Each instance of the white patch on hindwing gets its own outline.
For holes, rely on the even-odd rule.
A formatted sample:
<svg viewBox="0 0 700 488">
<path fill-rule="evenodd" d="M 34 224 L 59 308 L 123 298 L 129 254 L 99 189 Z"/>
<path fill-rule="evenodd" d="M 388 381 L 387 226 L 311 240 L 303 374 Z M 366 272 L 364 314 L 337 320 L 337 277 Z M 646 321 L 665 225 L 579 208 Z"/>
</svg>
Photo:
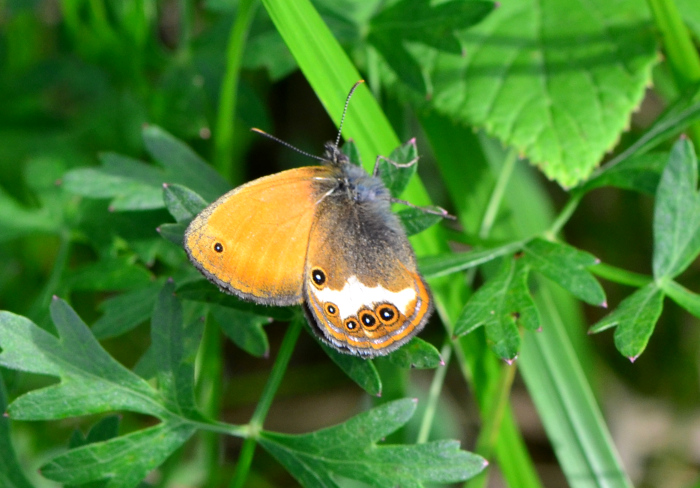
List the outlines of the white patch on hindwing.
<svg viewBox="0 0 700 488">
<path fill-rule="evenodd" d="M 391 303 L 405 316 L 409 303 L 416 299 L 416 292 L 414 288 L 408 288 L 395 292 L 386 289 L 381 286 L 369 287 L 361 283 L 354 275 L 349 277 L 342 289 L 334 290 L 327 287 L 320 290 L 311 285 L 308 290 L 317 297 L 321 303 L 331 302 L 338 308 L 340 320 L 344 320 L 349 317 L 356 316 L 359 310 L 363 308 L 373 308 L 372 303 Z"/>
</svg>

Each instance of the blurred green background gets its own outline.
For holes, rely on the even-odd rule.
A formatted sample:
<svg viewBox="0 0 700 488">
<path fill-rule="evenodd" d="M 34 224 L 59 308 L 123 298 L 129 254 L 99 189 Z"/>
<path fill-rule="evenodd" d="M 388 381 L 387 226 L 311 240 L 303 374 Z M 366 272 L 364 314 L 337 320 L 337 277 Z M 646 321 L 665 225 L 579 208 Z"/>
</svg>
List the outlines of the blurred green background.
<svg viewBox="0 0 700 488">
<path fill-rule="evenodd" d="M 144 124 L 158 125 L 189 145 L 208 162 L 215 159 L 214 135 L 228 39 L 237 7 L 235 0 L 183 1 L 0 0 L 0 309 L 24 315 L 49 329 L 48 304 L 53 294 L 66 298 L 89 325 L 101 317 L 103 300 L 181 268 L 185 254 L 157 236 L 156 226 L 172 220 L 164 209 L 139 213 L 137 228 L 128 212 L 110 212 L 107 200 L 85 199 L 61 190 L 61 179 L 70 168 L 97 166 L 99 153 L 113 152 L 148 160 L 141 134 Z M 673 304 L 667 305 L 644 355 L 633 364 L 616 351 L 609 332 L 584 338 L 593 351 L 589 374 L 628 473 L 638 486 L 694 486 L 700 471 L 700 333 L 699 321 Z M 319 154 L 325 141 L 335 139 L 336 129 L 262 8 L 257 9 L 243 57 L 230 157 L 231 186 L 291 167 L 313 163 L 281 146 L 249 132 L 249 127 L 258 127 L 309 153 Z M 606 187 L 589 193 L 564 230 L 569 243 L 623 269 L 650 274 L 653 198 Z M 308 432 L 343 420 L 369 402 L 360 389 L 335 369 L 309 335 L 303 334 L 265 427 L 282 432 Z M 266 379 L 272 360 L 249 357 L 227 341 L 224 346 L 223 418 L 228 422 L 246 423 Z M 84 418 L 56 422 L 12 423 L 13 441 L 27 473 L 33 473 L 46 459 L 63 447 L 75 427 L 86 429 L 96 419 Z M 435 203 L 452 208 L 419 119 L 395 92 L 377 88 L 386 113 L 402 141 L 417 137 L 421 160 L 419 173 Z M 434 436 L 462 439 L 464 448 L 472 449 L 478 426 L 473 400 L 454 364 L 449 371 Z M 522 380 L 517 377 L 511 397 L 519 424 L 545 486 L 562 486 L 565 481 Z M 634 140 L 660 112 L 673 88 L 668 86 L 668 67 L 659 65 L 654 75 L 659 90 L 650 89 L 622 142 Z M 148 326 L 143 324 L 131 333 L 103 341 L 107 350 L 126 366 L 133 367 L 149 345 Z M 273 459 L 258 449 L 250 486 L 295 486 L 295 482 Z M 207 464 L 198 461 L 199 444 L 192 442 L 177 471 L 178 486 L 203 486 Z M 50 379 L 2 370 L 10 398 L 49 383 Z M 335 36 L 352 52 L 354 38 L 326 1 L 319 7 Z M 530 166 L 525 169 L 546 192 L 557 209 L 566 201 L 565 192 Z M 426 394 L 432 373 L 420 370 L 401 390 L 420 397 Z M 240 448 L 240 439 L 227 438 L 222 450 L 228 474 Z M 632 289 L 604 281 L 609 304 L 616 306 Z M 690 290 L 700 290 L 700 263 L 696 262 L 679 281 Z M 108 267 L 101 283 L 93 264 L 108 261 L 110 266 L 139 267 L 116 277 Z M 276 323 L 267 328 L 273 358 L 286 325 Z M 420 337 L 441 345 L 443 330 L 433 325 Z M 132 414 L 124 416 L 124 431 L 144 425 L 148 420 Z M 585 323 L 594 324 L 606 311 L 585 305 Z M 57 486 L 34 476 L 37 486 Z M 501 486 L 497 475 L 490 486 Z"/>
</svg>

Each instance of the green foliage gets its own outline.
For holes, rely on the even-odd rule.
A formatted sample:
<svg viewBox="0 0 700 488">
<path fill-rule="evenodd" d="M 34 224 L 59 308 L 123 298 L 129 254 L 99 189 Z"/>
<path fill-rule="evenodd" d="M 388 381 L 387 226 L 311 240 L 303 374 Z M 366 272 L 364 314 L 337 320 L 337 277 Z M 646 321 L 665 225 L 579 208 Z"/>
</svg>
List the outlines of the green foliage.
<svg viewBox="0 0 700 488">
<path fill-rule="evenodd" d="M 518 367 L 569 486 L 632 486 L 599 409 L 594 371 L 618 371 L 633 390 L 659 385 L 673 401 L 698 403 L 695 339 L 700 309 L 697 261 L 700 253 L 700 196 L 696 150 L 700 137 L 700 64 L 695 48 L 700 30 L 694 1 L 555 2 L 462 0 L 285 1 L 214 0 L 155 6 L 151 1 L 65 0 L 55 10 L 39 2 L 8 2 L 3 18 L 0 89 L 0 301 L 0 411 L 0 487 L 63 486 L 228 486 L 288 484 L 290 476 L 303 486 L 419 486 L 465 481 L 475 487 L 488 484 L 485 458 L 496 463 L 509 486 L 543 486 L 515 416 L 509 391 Z M 337 125 L 348 88 L 364 77 L 347 110 L 342 150 L 354 164 L 376 169 L 393 196 L 416 206 L 396 208 L 432 289 L 437 313 L 423 334 L 385 358 L 370 362 L 297 337 L 304 321 L 298 307 L 264 307 L 222 293 L 192 268 L 182 249 L 183 233 L 192 217 L 245 178 L 275 172 L 273 156 L 248 128 L 261 127 L 311 152 L 335 133 L 321 128 L 315 100 L 300 95 L 297 68 Z M 482 426 L 472 454 L 448 438 L 465 437 L 454 425 L 476 424 L 447 392 L 470 390 Z M 313 393 L 316 406 L 303 403 L 313 428 L 286 423 L 295 435 L 270 428 L 294 417 L 276 395 L 291 403 Z M 653 82 L 663 111 L 641 108 L 643 122 L 629 120 Z M 599 354 L 591 354 L 590 333 L 615 328 L 613 340 L 603 335 Z M 537 170 L 568 191 L 551 198 Z M 241 451 L 218 449 L 228 436 L 244 439 Z M 422 184 L 459 222 L 445 221 Z M 253 406 L 254 414 L 241 425 L 225 422 Z M 412 369 L 428 369 L 429 389 L 410 374 Z M 326 393 L 343 388 L 341 403 Z M 279 147 L 285 159 L 300 157 Z M 258 444 L 269 456 L 253 456 Z"/>
</svg>

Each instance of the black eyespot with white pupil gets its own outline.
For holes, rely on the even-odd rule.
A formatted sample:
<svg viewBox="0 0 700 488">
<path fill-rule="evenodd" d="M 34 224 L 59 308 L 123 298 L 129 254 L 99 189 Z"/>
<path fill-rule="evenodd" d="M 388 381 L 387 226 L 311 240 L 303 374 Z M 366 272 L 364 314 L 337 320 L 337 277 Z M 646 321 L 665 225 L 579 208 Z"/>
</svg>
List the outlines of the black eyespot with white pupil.
<svg viewBox="0 0 700 488">
<path fill-rule="evenodd" d="M 348 330 L 355 330 L 358 326 L 357 322 L 355 320 L 351 319 L 350 319 L 345 322 L 345 325 Z"/>
<path fill-rule="evenodd" d="M 400 315 L 398 309 L 392 304 L 385 303 L 380 305 L 376 308 L 376 312 L 379 319 L 384 325 L 392 325 L 396 323 L 399 319 Z"/>
<path fill-rule="evenodd" d="M 338 311 L 337 307 L 333 304 L 332 303 L 329 303 L 325 304 L 325 311 L 329 316 L 333 316 L 337 315 Z"/>
<path fill-rule="evenodd" d="M 393 310 L 388 307 L 382 307 L 379 311 L 380 316 L 382 320 L 386 321 L 390 321 L 394 318 L 395 314 Z"/>
<path fill-rule="evenodd" d="M 325 273 L 321 270 L 317 268 L 312 270 L 311 276 L 313 281 L 319 287 L 326 283 L 326 277 Z"/>
<path fill-rule="evenodd" d="M 214 251 L 218 253 L 222 253 L 224 249 L 223 245 L 221 243 L 217 242 L 216 242 L 213 247 Z"/>
<path fill-rule="evenodd" d="M 377 320 L 374 316 L 374 315 L 369 312 L 365 312 L 360 315 L 360 319 L 365 327 L 371 328 L 372 327 L 377 324 Z"/>
</svg>

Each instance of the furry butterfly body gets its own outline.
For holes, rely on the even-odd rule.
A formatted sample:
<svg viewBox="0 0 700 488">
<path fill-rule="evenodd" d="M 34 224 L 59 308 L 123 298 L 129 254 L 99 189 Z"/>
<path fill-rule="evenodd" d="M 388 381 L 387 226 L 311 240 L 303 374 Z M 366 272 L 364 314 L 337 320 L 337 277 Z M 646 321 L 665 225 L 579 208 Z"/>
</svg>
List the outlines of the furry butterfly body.
<svg viewBox="0 0 700 488">
<path fill-rule="evenodd" d="M 418 272 L 414 254 L 399 220 L 390 210 L 391 194 L 380 179 L 351 164 L 333 143 L 328 143 L 323 166 L 301 167 L 258 179 L 233 190 L 215 201 L 191 222 L 185 234 L 185 247 L 190 259 L 201 272 L 224 291 L 258 303 L 273 305 L 303 304 L 312 329 L 324 342 L 342 352 L 368 357 L 386 354 L 400 347 L 423 328 L 432 310 L 432 301 L 428 287 Z"/>
</svg>

